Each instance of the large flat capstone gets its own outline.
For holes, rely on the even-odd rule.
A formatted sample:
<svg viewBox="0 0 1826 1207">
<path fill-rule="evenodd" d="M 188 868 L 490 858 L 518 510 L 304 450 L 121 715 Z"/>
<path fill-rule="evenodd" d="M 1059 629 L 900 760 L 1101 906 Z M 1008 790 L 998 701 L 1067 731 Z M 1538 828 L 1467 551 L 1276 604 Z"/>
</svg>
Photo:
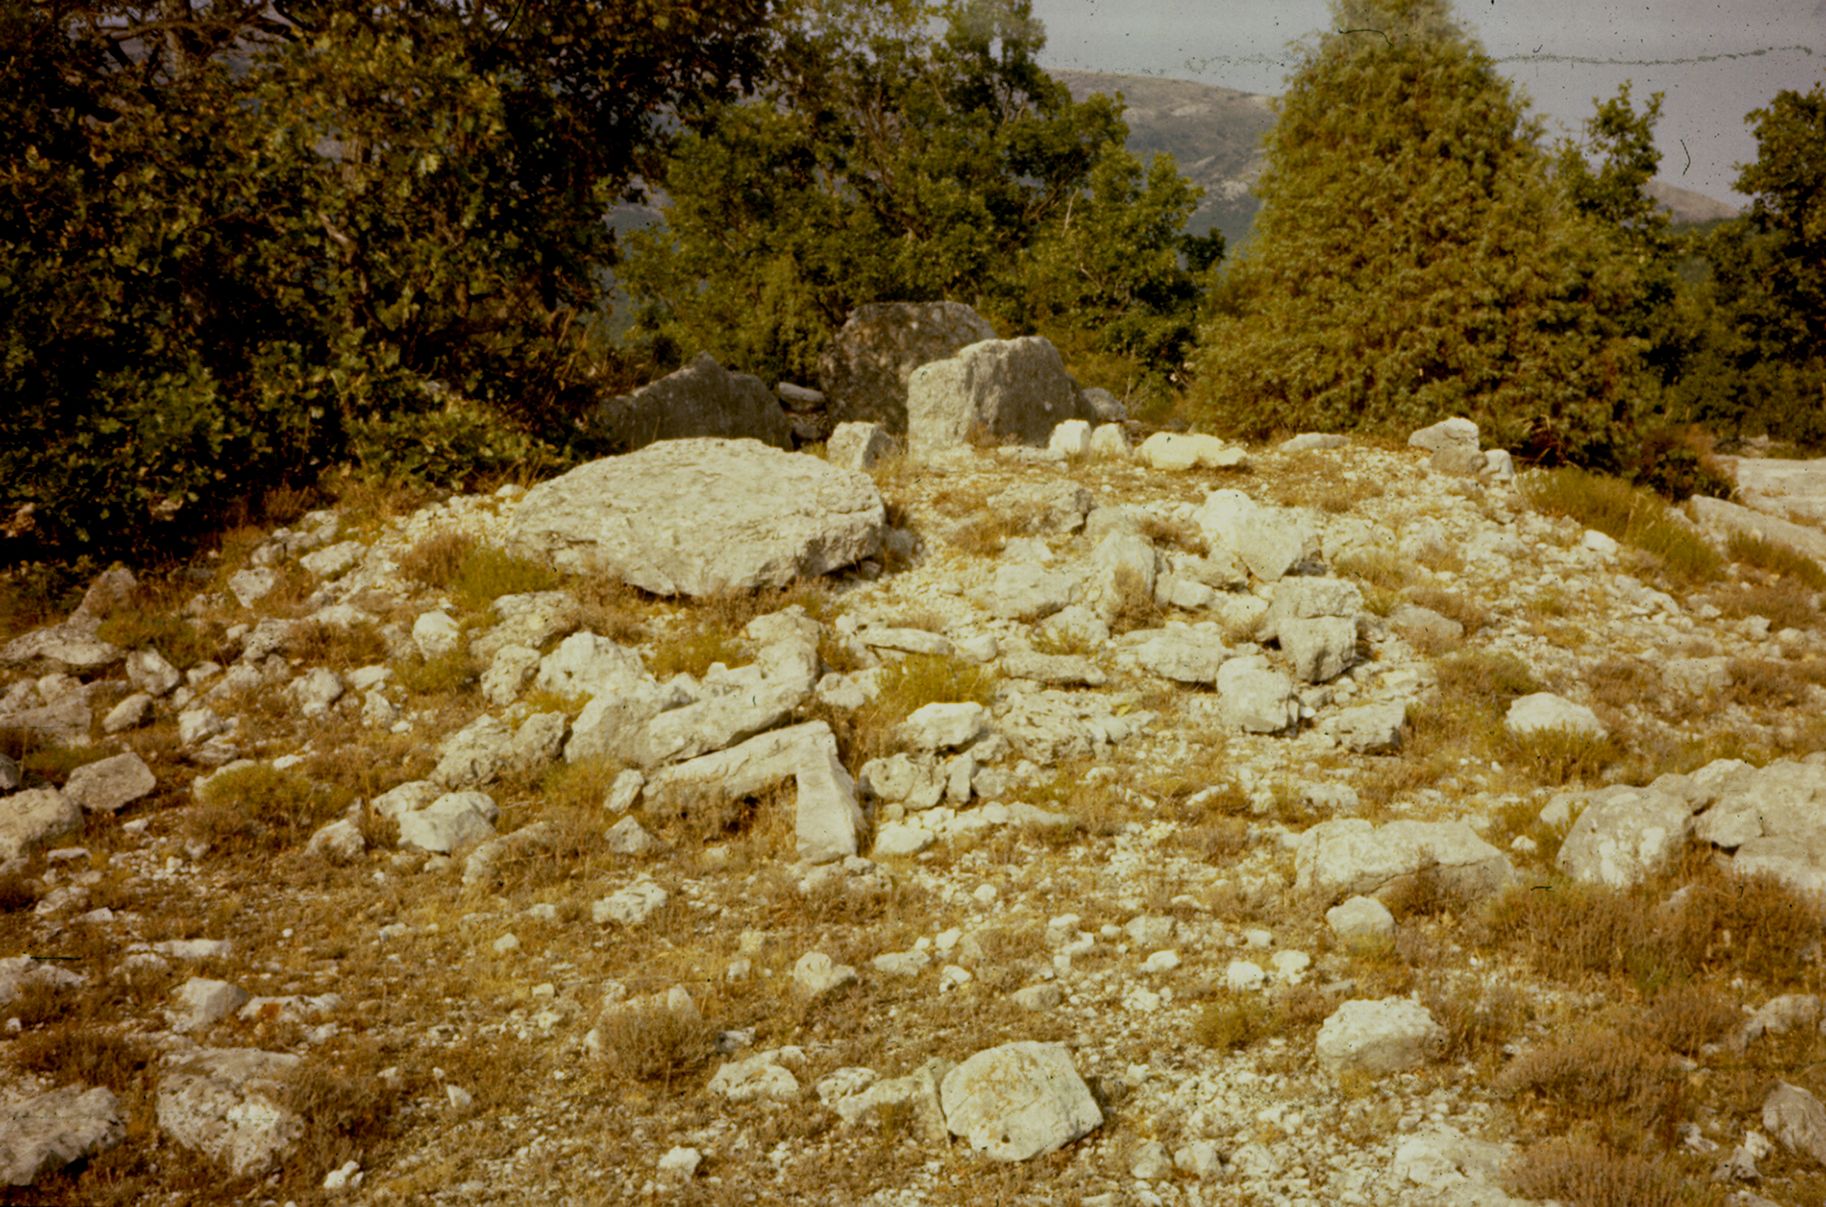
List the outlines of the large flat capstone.
<svg viewBox="0 0 1826 1207">
<path fill-rule="evenodd" d="M 591 462 L 533 488 L 516 511 L 508 537 L 510 551 L 577 573 L 607 573 L 630 585 L 662 596 L 703 596 L 784 586 L 798 577 L 821 575 L 868 557 L 879 549 L 885 530 L 885 508 L 872 480 L 861 472 L 838 468 L 816 457 L 779 451 L 750 440 L 706 438 L 662 441 L 630 454 Z"/>
</svg>

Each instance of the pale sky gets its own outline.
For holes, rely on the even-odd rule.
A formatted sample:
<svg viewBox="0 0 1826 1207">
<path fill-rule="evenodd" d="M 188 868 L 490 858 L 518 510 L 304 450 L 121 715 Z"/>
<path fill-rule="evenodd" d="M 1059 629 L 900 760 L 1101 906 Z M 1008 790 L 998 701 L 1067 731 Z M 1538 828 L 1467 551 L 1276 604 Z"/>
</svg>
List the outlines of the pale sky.
<svg viewBox="0 0 1826 1207">
<path fill-rule="evenodd" d="M 1458 0 L 1456 11 L 1514 80 L 1521 84 L 1553 132 L 1570 132 L 1591 113 L 1593 97 L 1611 97 L 1624 79 L 1634 80 L 1634 96 L 1666 92 L 1658 133 L 1664 180 L 1725 200 L 1742 203 L 1731 187 L 1740 164 L 1755 157 L 1755 141 L 1743 117 L 1785 87 L 1803 92 L 1826 77 L 1826 0 L 1635 0 Z M 1034 0 L 1034 10 L 1049 31 L 1043 62 L 1049 67 L 1167 76 L 1257 92 L 1278 93 L 1293 61 L 1288 45 L 1320 29 L 1330 18 L 1326 0 Z"/>
</svg>

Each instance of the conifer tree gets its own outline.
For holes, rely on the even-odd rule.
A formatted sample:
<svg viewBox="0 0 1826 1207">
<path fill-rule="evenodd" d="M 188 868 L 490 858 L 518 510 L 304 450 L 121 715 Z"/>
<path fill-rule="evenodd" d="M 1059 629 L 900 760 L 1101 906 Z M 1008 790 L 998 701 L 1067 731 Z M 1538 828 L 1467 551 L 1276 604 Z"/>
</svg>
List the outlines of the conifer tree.
<svg viewBox="0 0 1826 1207">
<path fill-rule="evenodd" d="M 1396 436 L 1456 413 L 1482 424 L 1487 440 L 1547 459 L 1611 466 L 1621 462 L 1649 386 L 1642 368 L 1642 343 L 1625 321 L 1642 288 L 1634 258 L 1598 213 L 1583 212 L 1557 181 L 1524 100 L 1451 14 L 1447 0 L 1338 0 L 1332 28 L 1307 48 L 1281 101 L 1268 145 L 1255 232 L 1215 296 L 1197 360 L 1191 407 L 1203 422 L 1257 438 L 1275 431 L 1358 429 Z"/>
</svg>

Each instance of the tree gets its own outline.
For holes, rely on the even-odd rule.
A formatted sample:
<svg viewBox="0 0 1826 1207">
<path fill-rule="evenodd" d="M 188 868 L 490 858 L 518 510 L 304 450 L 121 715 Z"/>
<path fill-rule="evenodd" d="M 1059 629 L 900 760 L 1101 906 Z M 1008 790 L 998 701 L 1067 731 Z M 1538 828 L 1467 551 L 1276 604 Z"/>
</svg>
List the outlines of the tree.
<svg viewBox="0 0 1826 1207">
<path fill-rule="evenodd" d="M 701 350 L 770 378 L 812 379 L 823 344 L 857 304 L 874 300 L 963 300 L 1009 328 L 1042 329 L 1123 361 L 1118 378 L 1146 355 L 1178 359 L 1198 291 L 1190 266 L 1182 261 L 1183 226 L 1197 195 L 1167 163 L 1146 171 L 1121 149 L 1126 130 L 1115 102 L 1100 96 L 1078 103 L 1037 65 L 1044 34 L 1027 0 L 954 0 L 875 7 L 832 2 L 815 6 L 787 38 L 786 67 L 757 98 L 724 106 L 704 127 L 683 137 L 659 180 L 665 224 L 632 239 L 620 279 L 643 308 L 641 329 L 669 355 Z"/>
<path fill-rule="evenodd" d="M 1476 419 L 1493 441 L 1541 458 L 1617 464 L 1642 404 L 1642 340 L 1628 332 L 1627 311 L 1640 300 L 1639 272 L 1604 226 L 1615 218 L 1585 211 L 1553 180 L 1538 124 L 1483 50 L 1452 18 L 1447 0 L 1344 0 L 1334 6 L 1334 28 L 1307 47 L 1280 103 L 1258 192 L 1262 202 L 1250 246 L 1224 278 L 1202 337 L 1191 404 L 1199 419 L 1255 436 L 1288 429 L 1366 430 L 1395 436 L 1456 413 Z M 1584 204 L 1631 206 L 1619 179 L 1598 175 Z M 1628 120 L 1602 125 L 1600 131 L 1630 144 L 1635 134 Z"/>
<path fill-rule="evenodd" d="M 1747 215 L 1714 231 L 1706 248 L 1717 306 L 1714 354 L 1723 368 L 1712 380 L 1714 390 L 1694 400 L 1700 416 L 1736 432 L 1763 432 L 1814 447 L 1826 447 L 1826 89 L 1817 84 L 1806 94 L 1784 89 L 1767 107 L 1748 114 L 1758 140 L 1758 159 L 1742 168 L 1736 187 L 1754 199 Z"/>
<path fill-rule="evenodd" d="M 0 1 L 0 313 L 9 317 L 0 335 L 0 510 L 0 556 L 144 550 L 202 531 L 239 497 L 370 448 L 465 440 L 467 451 L 515 456 L 529 448 L 527 433 L 562 439 L 565 417 L 593 395 L 579 341 L 614 249 L 602 218 L 680 121 L 752 82 L 773 46 L 774 0 L 401 0 L 353 6 L 318 1 L 168 0 L 148 4 Z"/>
</svg>

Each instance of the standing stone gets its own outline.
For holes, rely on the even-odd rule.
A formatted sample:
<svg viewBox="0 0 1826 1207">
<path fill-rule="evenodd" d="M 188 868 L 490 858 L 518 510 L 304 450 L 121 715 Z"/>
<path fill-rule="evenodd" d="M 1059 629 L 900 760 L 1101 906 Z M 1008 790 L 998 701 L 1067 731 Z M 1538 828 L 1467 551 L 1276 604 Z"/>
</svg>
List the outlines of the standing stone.
<svg viewBox="0 0 1826 1207">
<path fill-rule="evenodd" d="M 749 438 L 780 449 L 791 448 L 791 426 L 783 407 L 758 377 L 730 373 L 707 353 L 700 353 L 684 367 L 625 396 L 606 401 L 590 419 L 594 433 L 625 452 L 660 441 L 702 437 Z"/>
<path fill-rule="evenodd" d="M 974 431 L 1031 445 L 1044 445 L 1056 425 L 1067 419 L 1084 418 L 1081 401 L 1056 348 L 1043 337 L 1030 336 L 1008 341 L 988 340 L 963 348 L 956 356 L 920 367 L 910 379 L 907 404 L 910 453 L 924 460 L 943 450 L 967 445 Z"/>
<path fill-rule="evenodd" d="M 703 596 L 781 587 L 799 577 L 821 575 L 873 555 L 880 548 L 886 528 L 885 507 L 874 483 L 863 473 L 837 468 L 818 458 L 770 449 L 752 440 L 692 439 L 661 442 L 631 454 L 591 462 L 533 488 L 517 508 L 508 535 L 512 552 L 578 574 L 604 573 L 654 594 Z"/>
<path fill-rule="evenodd" d="M 855 784 L 832 750 L 810 759 L 795 772 L 796 797 L 795 818 L 797 853 L 802 861 L 814 864 L 829 863 L 858 853 L 858 835 L 863 823 L 863 816 L 856 799 Z"/>
<path fill-rule="evenodd" d="M 834 420 L 874 422 L 894 433 L 907 431 L 908 380 L 920 366 L 954 355 L 960 348 L 996 337 L 993 328 L 969 306 L 955 302 L 912 303 L 890 302 L 865 304 L 855 309 L 827 346 L 820 363 L 819 378 Z"/>
<path fill-rule="evenodd" d="M 1055 1151 L 1100 1127 L 1103 1117 L 1064 1045 L 1018 1041 L 977 1053 L 949 1072 L 941 1082 L 941 1102 L 949 1132 L 965 1139 L 974 1149 L 997 1161 L 1021 1161 Z"/>
</svg>

